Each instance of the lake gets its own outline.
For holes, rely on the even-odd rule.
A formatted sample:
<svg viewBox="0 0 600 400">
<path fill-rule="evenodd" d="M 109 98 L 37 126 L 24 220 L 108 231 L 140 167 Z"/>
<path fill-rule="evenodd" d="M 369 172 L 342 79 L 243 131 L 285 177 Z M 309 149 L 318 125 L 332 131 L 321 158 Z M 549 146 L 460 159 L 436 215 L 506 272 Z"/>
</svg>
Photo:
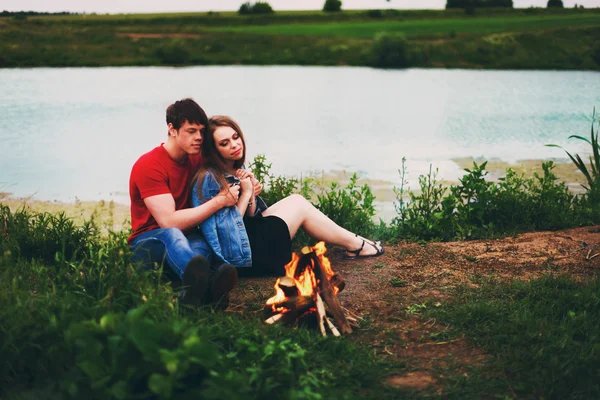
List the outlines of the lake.
<svg viewBox="0 0 600 400">
<path fill-rule="evenodd" d="M 359 173 L 366 178 L 399 184 L 398 171 L 405 156 L 411 184 L 432 165 L 443 179 L 454 180 L 463 174 L 453 159 L 463 157 L 496 158 L 511 162 L 521 159 L 565 158 L 563 150 L 543 146 L 548 143 L 561 144 L 576 152 L 588 151 L 583 144 L 566 138 L 572 134 L 589 135 L 593 106 L 600 106 L 600 73 L 576 71 L 495 71 L 424 69 L 392 70 L 346 67 L 271 67 L 220 66 L 179 68 L 137 67 L 118 68 L 0 69 L 0 192 L 10 192 L 19 197 L 32 196 L 37 199 L 67 201 L 105 199 L 128 204 L 128 180 L 131 167 L 138 157 L 166 139 L 165 109 L 172 101 L 191 96 L 211 115 L 228 114 L 239 122 L 247 138 L 248 155 L 265 154 L 276 174 L 295 175 L 343 170 Z"/>
</svg>

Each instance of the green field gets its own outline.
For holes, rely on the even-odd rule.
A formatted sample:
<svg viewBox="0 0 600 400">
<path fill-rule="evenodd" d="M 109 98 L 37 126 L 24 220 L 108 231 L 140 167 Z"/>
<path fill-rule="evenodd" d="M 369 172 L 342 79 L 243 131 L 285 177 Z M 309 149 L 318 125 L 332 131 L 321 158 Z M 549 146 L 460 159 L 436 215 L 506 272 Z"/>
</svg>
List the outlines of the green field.
<svg viewBox="0 0 600 400">
<path fill-rule="evenodd" d="M 343 65 L 397 68 L 414 67 L 428 68 L 541 69 L 600 70 L 600 9 L 572 10 L 521 9 L 515 10 L 496 10 L 476 10 L 476 15 L 466 15 L 462 10 L 436 11 L 361 10 L 330 14 L 319 12 L 284 12 L 263 16 L 240 16 L 235 13 L 197 13 L 47 16 L 0 18 L 0 67 L 19 67 L 196 65 Z M 397 39 L 399 33 L 406 39 Z"/>
<path fill-rule="evenodd" d="M 314 23 L 256 26 L 233 27 L 211 28 L 211 29 L 231 32 L 278 35 L 339 36 L 361 38 L 371 38 L 379 32 L 393 32 L 402 33 L 409 37 L 413 37 L 437 35 L 446 35 L 451 32 L 470 34 L 482 34 L 524 32 L 574 27 L 600 27 L 600 13 L 596 14 L 569 15 L 561 16 L 554 15 L 546 16 L 521 16 L 512 18 L 498 17 L 472 18 L 436 19 L 424 20 L 380 21 L 334 23 Z"/>
</svg>

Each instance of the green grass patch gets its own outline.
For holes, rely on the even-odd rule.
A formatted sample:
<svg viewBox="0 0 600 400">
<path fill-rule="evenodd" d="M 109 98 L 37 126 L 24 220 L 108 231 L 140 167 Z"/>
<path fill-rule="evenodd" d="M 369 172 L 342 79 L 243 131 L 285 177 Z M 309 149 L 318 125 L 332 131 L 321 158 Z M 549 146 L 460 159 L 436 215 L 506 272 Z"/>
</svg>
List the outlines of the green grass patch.
<svg viewBox="0 0 600 400">
<path fill-rule="evenodd" d="M 574 14 L 570 15 L 530 16 L 447 19 L 359 22 L 327 23 L 315 23 L 256 26 L 210 28 L 215 30 L 242 33 L 289 35 L 337 36 L 361 38 L 371 38 L 380 32 L 387 32 L 402 33 L 409 37 L 440 35 L 452 32 L 464 34 L 485 34 L 511 32 L 522 32 L 569 27 L 587 27 L 600 25 L 600 14 Z"/>
<path fill-rule="evenodd" d="M 454 329 L 453 335 L 464 334 L 472 344 L 482 347 L 490 356 L 484 367 L 474 368 L 469 377 L 453 378 L 446 388 L 451 398 L 492 398 L 587 399 L 600 398 L 600 283 L 600 276 L 588 282 L 576 282 L 568 277 L 548 276 L 538 280 L 527 282 L 515 281 L 508 283 L 489 281 L 477 289 L 462 287 L 454 290 L 453 301 L 438 308 L 427 310 L 426 315 L 448 324 Z"/>
</svg>

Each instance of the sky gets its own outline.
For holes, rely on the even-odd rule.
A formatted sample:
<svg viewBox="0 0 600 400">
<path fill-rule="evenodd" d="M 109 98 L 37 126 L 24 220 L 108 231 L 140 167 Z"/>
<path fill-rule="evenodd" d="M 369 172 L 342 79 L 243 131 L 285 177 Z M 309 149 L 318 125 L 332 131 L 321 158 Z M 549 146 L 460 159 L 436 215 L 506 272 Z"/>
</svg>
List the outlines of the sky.
<svg viewBox="0 0 600 400">
<path fill-rule="evenodd" d="M 0 0 L 0 11 L 20 11 L 58 12 L 62 11 L 94 13 L 140 13 L 173 12 L 217 11 L 237 10 L 245 0 L 110 0 Z M 445 7 L 446 0 L 375 0 L 343 0 L 343 9 L 383 9 L 387 8 L 404 9 L 441 9 Z M 302 10 L 321 9 L 325 0 L 267 0 L 275 10 Z M 571 7 L 575 4 L 583 5 L 587 8 L 600 7 L 600 0 L 563 0 L 565 7 Z M 545 7 L 548 0 L 513 0 L 514 6 L 518 8 L 524 8 L 532 6 Z"/>
</svg>

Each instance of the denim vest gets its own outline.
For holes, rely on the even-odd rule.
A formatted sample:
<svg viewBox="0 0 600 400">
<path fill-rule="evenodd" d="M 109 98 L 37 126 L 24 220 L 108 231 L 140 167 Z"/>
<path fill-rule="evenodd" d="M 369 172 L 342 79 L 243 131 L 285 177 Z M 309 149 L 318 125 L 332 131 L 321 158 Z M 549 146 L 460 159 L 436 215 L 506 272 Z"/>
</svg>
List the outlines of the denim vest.
<svg viewBox="0 0 600 400">
<path fill-rule="evenodd" d="M 213 252 L 215 257 L 223 262 L 232 264 L 238 267 L 252 267 L 252 262 L 251 249 L 247 233 L 244 225 L 242 216 L 236 206 L 225 207 L 213 214 L 200 224 L 199 228 Z M 200 186 L 195 182 L 192 189 L 192 197 L 191 202 L 194 207 L 201 205 L 219 194 L 221 189 L 213 171 L 209 170 L 206 174 Z M 231 175 L 226 175 L 226 178 L 229 183 L 239 183 L 239 179 Z"/>
</svg>

